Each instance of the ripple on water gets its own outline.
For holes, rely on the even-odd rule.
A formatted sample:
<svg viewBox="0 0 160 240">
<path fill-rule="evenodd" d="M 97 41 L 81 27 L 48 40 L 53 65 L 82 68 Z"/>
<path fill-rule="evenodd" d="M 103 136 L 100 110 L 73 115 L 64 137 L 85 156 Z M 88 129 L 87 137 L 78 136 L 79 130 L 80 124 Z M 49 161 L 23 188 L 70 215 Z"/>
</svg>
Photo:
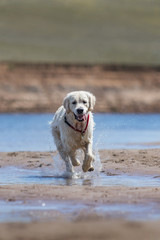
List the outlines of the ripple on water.
<svg viewBox="0 0 160 240">
<path fill-rule="evenodd" d="M 96 174 L 94 172 L 85 174 L 81 172 L 75 173 L 72 177 L 67 175 L 63 172 L 56 173 L 57 171 L 45 169 L 40 170 L 36 169 L 25 169 L 14 167 L 5 167 L 0 169 L 0 185 L 17 184 L 44 184 L 59 185 L 63 186 L 68 185 L 75 185 L 104 186 L 118 186 L 141 187 L 148 187 L 146 186 L 155 187 L 160 187 L 160 178 L 155 176 L 147 175 L 143 176 L 139 175 L 128 175 L 124 174 L 116 175 L 108 175 L 104 173 Z"/>
</svg>

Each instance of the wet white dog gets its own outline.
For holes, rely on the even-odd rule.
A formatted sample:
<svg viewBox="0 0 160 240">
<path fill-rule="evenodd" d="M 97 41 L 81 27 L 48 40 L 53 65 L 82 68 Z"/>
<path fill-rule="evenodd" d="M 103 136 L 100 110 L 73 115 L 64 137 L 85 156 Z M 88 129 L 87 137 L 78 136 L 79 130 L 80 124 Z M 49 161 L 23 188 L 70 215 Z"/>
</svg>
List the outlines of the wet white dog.
<svg viewBox="0 0 160 240">
<path fill-rule="evenodd" d="M 67 172 L 74 173 L 73 166 L 78 166 L 81 164 L 76 157 L 76 151 L 81 148 L 84 152 L 84 159 L 83 163 L 82 168 L 84 172 L 95 170 L 92 165 L 94 158 L 92 150 L 93 136 L 93 129 L 94 127 L 93 116 L 91 112 L 93 110 L 95 103 L 95 97 L 91 93 L 84 91 L 76 91 L 68 94 L 64 100 L 63 105 L 56 112 L 52 122 L 51 121 L 52 133 L 58 151 L 59 151 L 60 155 L 65 162 Z"/>
</svg>

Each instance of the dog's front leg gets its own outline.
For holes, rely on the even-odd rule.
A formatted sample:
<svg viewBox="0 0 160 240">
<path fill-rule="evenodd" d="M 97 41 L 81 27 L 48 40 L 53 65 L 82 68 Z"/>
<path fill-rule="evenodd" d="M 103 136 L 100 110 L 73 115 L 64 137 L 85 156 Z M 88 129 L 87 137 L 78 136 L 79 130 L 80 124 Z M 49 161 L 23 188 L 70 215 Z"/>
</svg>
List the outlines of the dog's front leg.
<svg viewBox="0 0 160 240">
<path fill-rule="evenodd" d="M 71 161 L 73 166 L 76 167 L 74 166 L 79 166 L 80 165 L 80 161 L 76 158 L 76 153 L 77 152 L 74 151 L 70 152 L 70 155 L 69 153 Z"/>
<path fill-rule="evenodd" d="M 72 173 L 74 172 L 71 160 L 69 156 L 63 146 L 60 136 L 60 132 L 55 128 L 53 128 L 52 133 L 53 134 L 55 143 L 58 151 L 61 157 L 65 163 L 66 167 L 66 171 Z"/>
<path fill-rule="evenodd" d="M 92 152 L 92 143 L 90 142 L 88 143 L 86 143 L 85 150 L 85 157 L 83 163 L 82 168 L 84 172 L 91 171 L 95 170 L 94 169 L 92 165 L 93 159 L 94 161 L 94 156 Z"/>
<path fill-rule="evenodd" d="M 70 157 L 66 152 L 62 146 L 63 145 L 59 145 L 58 148 L 59 153 L 61 157 L 65 163 L 66 167 L 66 171 L 72 173 L 74 172 L 72 163 Z"/>
<path fill-rule="evenodd" d="M 75 172 L 74 171 L 73 166 L 71 160 L 69 156 L 66 156 L 64 159 L 66 167 L 66 172 L 71 173 Z"/>
<path fill-rule="evenodd" d="M 73 173 L 74 172 L 72 163 L 70 157 L 64 150 L 61 144 L 61 147 L 58 148 L 58 150 L 62 159 L 64 160 L 66 167 L 66 172 Z"/>
</svg>

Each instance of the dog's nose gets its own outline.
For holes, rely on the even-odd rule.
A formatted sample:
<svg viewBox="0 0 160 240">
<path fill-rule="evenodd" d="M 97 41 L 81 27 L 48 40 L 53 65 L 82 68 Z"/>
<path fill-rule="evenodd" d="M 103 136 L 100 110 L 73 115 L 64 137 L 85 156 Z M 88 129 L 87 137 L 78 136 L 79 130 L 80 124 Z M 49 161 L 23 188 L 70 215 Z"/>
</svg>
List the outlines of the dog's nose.
<svg viewBox="0 0 160 240">
<path fill-rule="evenodd" d="M 78 108 L 77 111 L 78 114 L 82 114 L 83 112 L 83 108 Z"/>
</svg>

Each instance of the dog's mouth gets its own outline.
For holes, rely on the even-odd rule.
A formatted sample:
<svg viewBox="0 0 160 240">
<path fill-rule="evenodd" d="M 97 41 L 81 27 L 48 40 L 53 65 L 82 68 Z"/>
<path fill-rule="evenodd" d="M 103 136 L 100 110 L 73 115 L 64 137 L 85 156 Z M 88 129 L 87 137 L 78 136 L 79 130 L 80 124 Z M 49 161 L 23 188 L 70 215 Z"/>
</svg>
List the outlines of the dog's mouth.
<svg viewBox="0 0 160 240">
<path fill-rule="evenodd" d="M 77 114 L 79 115 L 74 114 L 76 120 L 78 120 L 80 122 L 86 121 L 87 119 L 87 114 Z"/>
</svg>

